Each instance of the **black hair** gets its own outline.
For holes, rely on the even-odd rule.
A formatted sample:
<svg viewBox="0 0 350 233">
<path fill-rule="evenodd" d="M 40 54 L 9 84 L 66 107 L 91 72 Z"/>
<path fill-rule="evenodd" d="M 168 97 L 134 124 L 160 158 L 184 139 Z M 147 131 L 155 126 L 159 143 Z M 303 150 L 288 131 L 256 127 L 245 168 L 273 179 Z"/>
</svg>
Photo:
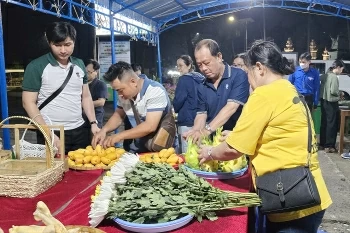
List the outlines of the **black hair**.
<svg viewBox="0 0 350 233">
<path fill-rule="evenodd" d="M 85 62 L 85 66 L 90 65 L 88 64 L 92 64 L 94 71 L 96 71 L 100 69 L 100 65 L 97 61 L 93 59 L 90 59 Z"/>
<path fill-rule="evenodd" d="M 301 54 L 299 58 L 299 60 L 306 59 L 304 60 L 310 61 L 311 59 L 312 58 L 310 53 L 308 52 L 304 52 L 306 53 Z"/>
<path fill-rule="evenodd" d="M 74 27 L 69 23 L 60 21 L 61 22 L 54 22 L 50 24 L 46 27 L 45 34 L 48 42 L 51 43 L 51 42 L 55 43 L 59 43 L 65 40 L 69 37 L 75 42 L 76 38 L 76 31 Z"/>
<path fill-rule="evenodd" d="M 334 61 L 331 67 L 329 67 L 329 71 L 334 71 L 332 70 L 338 67 L 345 67 L 345 65 L 343 61 L 338 59 Z"/>
<path fill-rule="evenodd" d="M 142 71 L 142 69 L 141 65 L 133 63 L 132 65 L 131 63 L 131 66 L 134 72 L 138 71 Z"/>
<path fill-rule="evenodd" d="M 186 55 L 182 55 L 178 58 L 181 59 L 184 61 L 184 62 L 186 66 L 190 66 L 190 71 L 194 71 L 195 69 L 195 65 L 194 67 L 193 61 L 191 57 L 192 56 Z"/>
<path fill-rule="evenodd" d="M 195 51 L 197 51 L 199 50 L 204 46 L 208 48 L 212 56 L 217 56 L 220 52 L 221 54 L 220 48 L 218 44 L 215 40 L 209 39 L 203 39 L 196 44 Z"/>
<path fill-rule="evenodd" d="M 104 75 L 103 77 L 105 81 L 109 82 L 113 82 L 116 79 L 122 80 L 123 77 L 126 72 L 133 72 L 133 70 L 130 64 L 126 62 L 120 61 L 119 62 L 111 65 L 108 70 Z M 137 78 L 137 75 L 136 76 Z"/>
<path fill-rule="evenodd" d="M 251 47 L 246 53 L 246 57 L 244 63 L 249 67 L 255 66 L 257 62 L 259 62 L 270 69 L 274 73 L 282 75 L 288 75 L 294 72 L 293 65 L 286 59 L 288 58 L 283 57 L 281 52 L 277 45 L 273 42 L 269 41 L 258 40 L 253 43 Z"/>
<path fill-rule="evenodd" d="M 238 58 L 242 58 L 241 59 L 245 60 L 246 54 L 244 53 L 240 53 L 236 55 L 233 57 L 233 61 L 234 60 Z"/>
</svg>

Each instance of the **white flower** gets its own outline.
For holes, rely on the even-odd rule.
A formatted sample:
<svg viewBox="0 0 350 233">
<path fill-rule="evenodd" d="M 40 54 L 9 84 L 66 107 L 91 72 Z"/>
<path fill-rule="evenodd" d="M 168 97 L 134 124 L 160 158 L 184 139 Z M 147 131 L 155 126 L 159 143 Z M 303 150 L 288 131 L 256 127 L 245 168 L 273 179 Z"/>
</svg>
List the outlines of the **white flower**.
<svg viewBox="0 0 350 233">
<path fill-rule="evenodd" d="M 131 153 L 124 153 L 119 160 L 111 169 L 110 173 L 104 176 L 101 182 L 99 194 L 95 197 L 91 205 L 91 208 L 88 216 L 90 219 L 89 223 L 92 227 L 96 227 L 100 223 L 102 222 L 105 216 L 108 212 L 108 209 L 111 198 L 116 195 L 115 188 L 115 184 L 125 184 L 126 182 L 125 173 L 133 170 L 140 158 L 136 155 Z"/>
</svg>

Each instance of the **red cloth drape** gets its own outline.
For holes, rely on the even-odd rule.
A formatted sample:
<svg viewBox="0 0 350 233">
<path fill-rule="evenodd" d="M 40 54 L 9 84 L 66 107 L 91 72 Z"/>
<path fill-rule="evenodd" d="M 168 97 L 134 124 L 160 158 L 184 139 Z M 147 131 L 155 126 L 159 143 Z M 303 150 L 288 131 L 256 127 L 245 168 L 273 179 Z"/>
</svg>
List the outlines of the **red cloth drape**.
<svg viewBox="0 0 350 233">
<path fill-rule="evenodd" d="M 0 197 L 0 227 L 6 232 L 14 225 L 31 225 L 38 224 L 33 217 L 33 212 L 35 211 L 37 202 L 42 201 L 46 204 L 53 214 L 75 197 L 86 188 L 99 178 L 102 173 L 102 170 L 94 170 L 92 171 L 70 171 L 66 172 L 62 180 L 50 189 L 34 198 L 20 198 Z M 79 201 L 77 200 L 73 200 L 70 204 Z M 95 186 L 97 185 L 93 185 L 92 190 Z"/>
<path fill-rule="evenodd" d="M 92 185 L 101 175 L 102 171 L 86 171 L 82 172 L 74 171 L 68 171 L 65 175 L 64 179 L 52 188 L 37 197 L 30 199 L 10 198 L 0 197 L 0 204 L 1 208 L 0 215 L 0 227 L 6 232 L 13 225 L 23 225 L 36 224 L 32 214 L 35 209 L 36 203 L 40 200 L 45 202 L 48 206 L 53 214 L 56 212 L 55 216 L 65 225 L 88 225 L 89 220 L 87 216 L 90 209 L 90 197 L 94 192 L 96 184 Z M 247 208 L 240 208 L 232 210 L 227 210 L 218 212 L 219 219 L 212 222 L 205 219 L 200 223 L 195 219 L 189 224 L 182 228 L 173 232 L 187 233 L 202 232 L 217 232 L 224 233 L 228 232 L 243 233 L 247 233 L 247 223 L 248 221 Z M 245 175 L 237 179 L 225 180 L 208 180 L 216 187 L 226 190 L 245 192 L 249 191 L 251 184 L 250 174 L 246 173 Z M 98 228 L 108 233 L 126 232 L 111 220 L 104 220 Z"/>
</svg>

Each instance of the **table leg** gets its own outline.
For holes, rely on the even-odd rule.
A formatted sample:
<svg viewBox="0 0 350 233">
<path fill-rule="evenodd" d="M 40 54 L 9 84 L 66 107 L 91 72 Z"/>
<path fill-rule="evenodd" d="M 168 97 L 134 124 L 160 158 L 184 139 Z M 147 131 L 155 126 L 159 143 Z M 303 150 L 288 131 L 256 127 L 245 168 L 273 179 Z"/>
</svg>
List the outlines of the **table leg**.
<svg viewBox="0 0 350 233">
<path fill-rule="evenodd" d="M 343 153 L 344 139 L 345 122 L 345 114 L 341 112 L 340 130 L 339 145 L 339 154 L 342 154 Z"/>
</svg>

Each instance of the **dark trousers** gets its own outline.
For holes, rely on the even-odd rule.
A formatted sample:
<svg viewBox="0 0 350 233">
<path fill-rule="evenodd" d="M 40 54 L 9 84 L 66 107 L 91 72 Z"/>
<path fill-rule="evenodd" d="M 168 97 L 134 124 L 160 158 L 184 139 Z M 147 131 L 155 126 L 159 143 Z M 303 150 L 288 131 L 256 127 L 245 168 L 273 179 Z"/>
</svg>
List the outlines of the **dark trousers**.
<svg viewBox="0 0 350 233">
<path fill-rule="evenodd" d="M 322 221 L 323 217 L 325 213 L 325 210 L 318 212 L 308 216 L 298 219 L 290 221 L 284 222 L 270 222 L 267 218 L 266 225 L 266 232 L 269 233 L 317 233 L 319 227 Z"/>
<path fill-rule="evenodd" d="M 312 113 L 314 107 L 313 102 L 314 104 L 313 95 L 305 95 L 303 94 L 305 101 L 311 113 Z"/>
<path fill-rule="evenodd" d="M 337 117 L 339 109 L 338 102 L 331 102 L 321 99 L 321 117 L 320 138 L 320 146 L 327 148 L 335 148 L 337 134 L 338 130 Z"/>
<path fill-rule="evenodd" d="M 81 126 L 75 129 L 70 130 L 66 130 L 64 131 L 65 139 L 65 154 L 67 155 L 69 151 L 77 150 L 77 149 L 81 148 L 85 148 L 89 145 L 90 145 L 91 141 L 89 141 L 90 133 L 90 128 L 84 127 L 84 125 Z M 40 144 L 45 144 L 45 141 L 43 135 L 39 132 L 37 132 L 37 143 Z M 58 131 L 54 131 L 55 134 L 59 137 L 60 132 Z"/>
</svg>

